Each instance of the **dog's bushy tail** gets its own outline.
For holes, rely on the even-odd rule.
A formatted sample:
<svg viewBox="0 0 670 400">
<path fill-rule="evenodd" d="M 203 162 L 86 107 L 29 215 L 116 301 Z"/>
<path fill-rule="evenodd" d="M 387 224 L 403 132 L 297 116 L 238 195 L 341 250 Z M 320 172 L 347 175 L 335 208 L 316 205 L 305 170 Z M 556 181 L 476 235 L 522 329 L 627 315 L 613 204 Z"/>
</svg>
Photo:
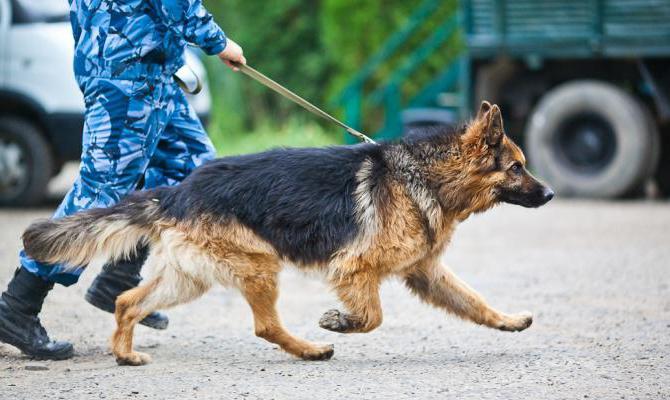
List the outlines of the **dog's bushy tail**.
<svg viewBox="0 0 670 400">
<path fill-rule="evenodd" d="M 74 268 L 85 266 L 95 257 L 102 257 L 109 261 L 131 256 L 140 244 L 148 244 L 156 239 L 161 229 L 161 211 L 157 198 L 152 197 L 150 192 L 143 192 L 131 196 L 117 205 L 107 208 L 92 209 L 59 219 L 38 221 L 29 226 L 22 236 L 26 254 L 37 261 L 50 264 L 65 264 Z"/>
</svg>

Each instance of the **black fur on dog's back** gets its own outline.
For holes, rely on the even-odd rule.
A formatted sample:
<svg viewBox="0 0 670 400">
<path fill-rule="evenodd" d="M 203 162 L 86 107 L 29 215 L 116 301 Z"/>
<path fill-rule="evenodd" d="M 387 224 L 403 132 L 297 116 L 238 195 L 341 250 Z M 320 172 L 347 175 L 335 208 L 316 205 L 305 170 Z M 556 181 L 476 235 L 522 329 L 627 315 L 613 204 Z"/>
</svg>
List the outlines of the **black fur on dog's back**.
<svg viewBox="0 0 670 400">
<path fill-rule="evenodd" d="M 160 202 L 164 215 L 178 220 L 193 220 L 202 215 L 210 215 L 224 223 L 233 217 L 273 245 L 281 255 L 292 261 L 306 264 L 328 260 L 333 253 L 355 237 L 359 228 L 354 215 L 354 191 L 356 187 L 356 174 L 365 159 L 371 160 L 377 175 L 381 176 L 385 167 L 380 146 L 363 144 L 354 146 L 342 146 L 326 148 L 278 149 L 256 154 L 222 158 L 210 162 L 200 168 L 173 190 L 164 192 Z"/>
</svg>

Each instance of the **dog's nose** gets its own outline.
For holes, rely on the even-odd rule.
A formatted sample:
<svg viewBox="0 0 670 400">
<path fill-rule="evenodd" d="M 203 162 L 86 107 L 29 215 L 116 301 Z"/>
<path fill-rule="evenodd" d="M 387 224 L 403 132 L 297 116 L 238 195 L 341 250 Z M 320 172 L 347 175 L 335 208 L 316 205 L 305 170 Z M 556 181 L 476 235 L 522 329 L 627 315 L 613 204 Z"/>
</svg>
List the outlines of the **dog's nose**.
<svg viewBox="0 0 670 400">
<path fill-rule="evenodd" d="M 544 203 L 546 203 L 553 199 L 555 195 L 554 191 L 553 190 L 549 188 L 545 188 L 543 191 L 543 197 Z"/>
</svg>

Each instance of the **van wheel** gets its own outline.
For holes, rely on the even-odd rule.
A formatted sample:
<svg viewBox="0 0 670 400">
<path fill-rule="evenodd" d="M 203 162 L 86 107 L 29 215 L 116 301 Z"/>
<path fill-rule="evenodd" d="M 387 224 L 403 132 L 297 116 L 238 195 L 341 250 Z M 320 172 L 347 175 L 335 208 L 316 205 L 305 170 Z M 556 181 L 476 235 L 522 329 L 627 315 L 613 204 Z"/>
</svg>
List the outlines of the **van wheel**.
<svg viewBox="0 0 670 400">
<path fill-rule="evenodd" d="M 531 167 L 552 186 L 559 195 L 598 198 L 611 198 L 624 196 L 639 188 L 654 172 L 658 161 L 659 134 L 655 123 L 651 121 L 648 110 L 632 96 L 613 85 L 601 82 L 584 80 L 572 82 L 556 87 L 541 99 L 532 114 L 527 125 L 525 140 Z"/>
<path fill-rule="evenodd" d="M 45 140 L 37 128 L 24 120 L 10 117 L 0 117 L 0 206 L 27 206 L 39 204 L 44 198 L 47 186 L 53 170 L 53 159 L 49 144 Z"/>
</svg>

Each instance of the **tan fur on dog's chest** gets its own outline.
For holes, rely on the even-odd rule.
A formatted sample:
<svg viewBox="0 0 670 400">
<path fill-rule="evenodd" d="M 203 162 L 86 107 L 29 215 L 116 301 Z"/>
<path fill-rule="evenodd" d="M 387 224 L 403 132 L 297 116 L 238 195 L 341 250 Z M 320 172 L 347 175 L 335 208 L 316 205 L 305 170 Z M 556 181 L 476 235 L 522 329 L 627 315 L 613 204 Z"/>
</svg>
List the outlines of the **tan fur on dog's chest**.
<svg viewBox="0 0 670 400">
<path fill-rule="evenodd" d="M 398 184 L 390 184 L 390 190 L 389 203 L 375 210 L 375 215 L 378 220 L 376 232 L 370 238 L 364 238 L 367 230 L 363 227 L 361 235 L 346 248 L 339 252 L 339 256 L 331 262 L 331 266 L 338 269 L 344 269 L 348 272 L 355 270 L 377 274 L 381 277 L 388 275 L 400 273 L 427 258 L 433 258 L 444 250 L 448 244 L 456 224 L 453 219 L 445 219 L 445 215 L 438 211 L 431 220 L 427 218 L 412 199 L 406 187 Z M 367 242 L 367 248 L 363 249 L 359 247 L 361 242 Z M 432 241 L 426 231 L 427 227 L 432 230 Z"/>
</svg>

